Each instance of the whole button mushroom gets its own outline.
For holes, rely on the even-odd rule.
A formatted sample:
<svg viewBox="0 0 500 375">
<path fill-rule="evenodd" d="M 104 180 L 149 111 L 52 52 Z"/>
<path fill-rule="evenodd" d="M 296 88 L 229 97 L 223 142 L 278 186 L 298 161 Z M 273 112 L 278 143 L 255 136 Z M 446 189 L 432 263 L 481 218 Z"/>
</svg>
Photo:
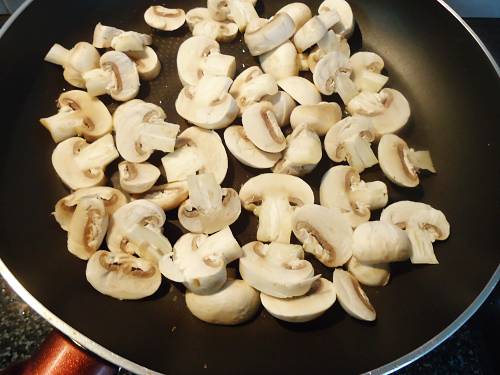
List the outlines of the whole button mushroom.
<svg viewBox="0 0 500 375">
<path fill-rule="evenodd" d="M 303 52 L 311 47 L 324 37 L 328 30 L 340 20 L 339 15 L 334 11 L 328 11 L 313 17 L 306 22 L 295 34 L 293 38 L 293 43 L 295 44 L 296 48 L 299 53 Z"/>
<path fill-rule="evenodd" d="M 381 73 L 384 67 L 384 61 L 380 56 L 372 52 L 358 52 L 351 56 L 349 61 L 352 69 L 352 78 L 357 87 L 360 91 L 379 92 L 386 84 L 389 78 Z"/>
<path fill-rule="evenodd" d="M 319 6 L 318 13 L 321 14 L 334 10 L 339 14 L 340 21 L 336 23 L 333 27 L 333 31 L 337 34 L 339 34 L 343 37 L 347 38 L 351 35 L 353 31 L 355 26 L 353 13 L 351 8 L 348 2 L 344 0 L 326 0 Z"/>
<path fill-rule="evenodd" d="M 368 321 L 374 321 L 376 318 L 376 312 L 365 293 L 360 286 L 358 281 L 350 273 L 339 268 L 336 268 L 333 274 L 333 283 L 337 293 L 337 298 L 343 309 L 351 316 L 357 319 Z"/>
<path fill-rule="evenodd" d="M 291 38 L 295 31 L 295 25 L 293 19 L 286 13 L 279 13 L 269 20 L 265 20 L 265 22 L 255 23 L 256 27 L 247 27 L 244 36 L 244 40 L 252 56 L 258 56 L 272 50 Z"/>
<path fill-rule="evenodd" d="M 246 135 L 255 146 L 261 150 L 270 153 L 278 153 L 286 149 L 287 143 L 277 120 L 274 114 L 271 103 L 266 102 L 262 102 L 260 103 L 254 103 L 244 110 L 242 118 L 243 127 Z"/>
<path fill-rule="evenodd" d="M 156 204 L 164 210 L 167 211 L 177 208 L 180 204 L 188 198 L 188 192 L 187 183 L 184 181 L 180 181 L 154 186 L 146 192 L 141 194 L 132 194 L 131 196 L 133 200 L 144 199 Z"/>
<path fill-rule="evenodd" d="M 313 130 L 320 136 L 325 136 L 331 127 L 342 119 L 342 112 L 340 106 L 334 102 L 330 103 L 324 102 L 319 102 L 321 103 L 310 105 L 300 105 L 294 108 L 290 116 L 290 124 L 293 129 L 301 125 L 307 125 L 309 129 Z"/>
<path fill-rule="evenodd" d="M 347 269 L 361 284 L 369 286 L 385 286 L 389 281 L 390 277 L 390 273 L 389 264 L 385 263 L 377 264 L 365 264 L 358 261 L 356 257 L 352 257 L 347 264 Z"/>
<path fill-rule="evenodd" d="M 159 30 L 166 31 L 171 31 L 179 29 L 185 22 L 186 16 L 184 10 L 180 9 L 172 9 L 161 6 L 150 6 L 144 14 L 144 19 L 147 24 L 152 27 Z"/>
</svg>

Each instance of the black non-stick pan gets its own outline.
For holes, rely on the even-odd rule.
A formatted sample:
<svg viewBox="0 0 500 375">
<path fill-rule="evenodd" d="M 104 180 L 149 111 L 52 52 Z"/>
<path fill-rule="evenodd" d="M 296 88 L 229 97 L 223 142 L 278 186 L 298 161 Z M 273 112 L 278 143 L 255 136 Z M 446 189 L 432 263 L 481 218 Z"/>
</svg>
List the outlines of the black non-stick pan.
<svg viewBox="0 0 500 375">
<path fill-rule="evenodd" d="M 181 87 L 177 74 L 175 58 L 178 45 L 191 34 L 186 27 L 171 33 L 154 32 L 144 23 L 143 14 L 152 1 L 130 0 L 38 1 L 24 7 L 4 28 L 0 43 L 1 134 L 0 231 L 0 272 L 22 297 L 61 331 L 101 357 L 136 372 L 152 370 L 169 374 L 198 374 L 358 373 L 375 369 L 380 372 L 396 369 L 429 351 L 452 333 L 477 309 L 499 278 L 498 220 L 500 95 L 499 72 L 480 42 L 444 4 L 437 1 L 351 0 L 358 26 L 350 42 L 353 51 L 368 50 L 380 54 L 385 61 L 390 86 L 403 92 L 411 103 L 412 117 L 403 135 L 415 149 L 430 149 L 439 173 L 423 176 L 421 187 L 410 190 L 390 186 L 390 201 L 406 199 L 423 201 L 445 212 L 451 225 L 451 235 L 448 241 L 434 244 L 440 265 L 393 264 L 391 284 L 382 288 L 365 288 L 379 318 L 372 324 L 351 319 L 337 304 L 318 320 L 305 324 L 288 324 L 276 320 L 264 311 L 250 323 L 236 327 L 212 326 L 198 320 L 186 310 L 182 289 L 164 280 L 157 294 L 144 300 L 123 302 L 101 295 L 85 281 L 85 263 L 66 251 L 66 237 L 50 214 L 56 201 L 68 193 L 51 166 L 51 154 L 55 144 L 37 119 L 56 113 L 55 100 L 62 91 L 70 89 L 59 67 L 43 62 L 43 57 L 55 41 L 67 47 L 79 41 L 91 41 L 94 25 L 99 22 L 130 30 L 153 34 L 154 45 L 164 66 L 159 78 L 141 86 L 139 98 L 161 105 L 171 121 L 187 126 L 174 110 L 174 101 Z M 238 188 L 257 171 L 242 167 L 230 156 L 229 173 L 223 185 Z M 254 239 L 256 219 L 245 213 L 232 228 L 241 245 Z M 237 41 L 222 45 L 222 52 L 237 56 L 238 70 L 258 62 L 243 51 L 242 43 Z M 258 12 L 265 17 L 273 15 L 286 1 L 259 1 Z M 316 171 L 305 179 L 317 189 L 321 175 L 333 164 L 325 156 Z M 172 212 L 164 230 L 172 243 L 182 234 Z M 164 2 L 167 6 L 188 9 L 203 5 L 204 1 L 180 0 Z M 363 174 L 364 180 L 385 179 L 377 167 Z M 329 279 L 332 273 L 314 261 L 315 269 Z M 321 1 L 306 1 L 315 12 Z M 117 104 L 104 98 L 112 111 Z"/>
</svg>

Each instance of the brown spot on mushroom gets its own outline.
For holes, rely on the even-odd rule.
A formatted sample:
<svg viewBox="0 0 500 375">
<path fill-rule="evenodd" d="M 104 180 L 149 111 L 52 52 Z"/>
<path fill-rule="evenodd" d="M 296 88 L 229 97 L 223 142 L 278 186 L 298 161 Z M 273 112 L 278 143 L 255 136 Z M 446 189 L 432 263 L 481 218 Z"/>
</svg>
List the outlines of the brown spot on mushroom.
<svg viewBox="0 0 500 375">
<path fill-rule="evenodd" d="M 349 274 L 349 277 L 355 292 L 362 302 L 366 307 L 368 309 L 372 312 L 375 312 L 375 310 L 362 290 L 359 283 L 354 277 Z"/>
<path fill-rule="evenodd" d="M 217 268 L 224 264 L 223 263 L 220 258 L 217 257 L 212 255 L 207 256 L 203 257 L 203 262 L 208 266 L 213 268 Z"/>
<path fill-rule="evenodd" d="M 292 261 L 283 263 L 283 267 L 286 269 L 291 270 L 298 270 L 303 269 L 307 266 L 308 262 L 305 260 L 294 260 Z"/>
<path fill-rule="evenodd" d="M 436 238 L 440 238 L 443 237 L 443 234 L 441 230 L 436 226 L 429 223 L 421 223 L 420 226 L 420 228 L 426 231 L 428 231 L 433 232 Z"/>
<path fill-rule="evenodd" d="M 336 251 L 334 247 L 327 241 L 326 241 L 316 229 L 316 228 L 307 222 L 300 221 L 296 223 L 296 230 L 299 232 L 304 230 L 311 236 L 315 238 L 322 248 L 328 252 L 329 258 L 329 262 L 335 262 L 336 255 Z"/>
<path fill-rule="evenodd" d="M 102 219 L 102 213 L 97 209 L 89 209 L 87 212 L 87 220 L 84 227 L 83 236 L 83 243 L 86 250 L 90 252 L 92 251 L 90 243 L 95 240 L 98 233 L 96 233 L 96 223 Z"/>
<path fill-rule="evenodd" d="M 286 140 L 285 139 L 282 133 L 277 131 L 277 130 L 281 129 L 279 127 L 271 115 L 272 115 L 272 111 L 268 110 L 262 110 L 261 112 L 261 116 L 270 135 L 273 140 L 277 143 L 282 143 Z"/>
<path fill-rule="evenodd" d="M 260 242 L 255 242 L 253 246 L 253 249 L 254 253 L 261 257 L 265 257 L 266 255 L 264 251 L 264 245 Z"/>
<path fill-rule="evenodd" d="M 134 164 L 129 162 L 125 162 L 125 169 L 126 175 L 124 176 L 124 180 L 126 181 L 130 181 L 135 179 L 137 177 L 138 173 L 137 169 Z"/>
<path fill-rule="evenodd" d="M 304 205 L 303 201 L 301 199 L 294 197 L 289 197 L 288 199 L 290 206 L 295 207 L 300 207 Z"/>
<path fill-rule="evenodd" d="M 81 108 L 77 102 L 71 99 L 67 98 L 64 99 L 60 101 L 63 106 L 69 106 L 73 111 L 77 111 L 81 109 Z"/>
<path fill-rule="evenodd" d="M 185 207 L 182 212 L 183 215 L 188 218 L 194 218 L 199 216 L 199 212 L 196 208 L 192 207 Z"/>
<path fill-rule="evenodd" d="M 123 83 L 122 81 L 120 72 L 116 64 L 112 63 L 113 62 L 109 62 L 104 65 L 112 70 L 115 77 L 116 82 L 116 86 L 115 90 L 116 92 L 120 92 L 123 88 Z"/>
<path fill-rule="evenodd" d="M 397 153 L 401 162 L 403 170 L 406 176 L 412 180 L 416 180 L 419 178 L 418 177 L 414 169 L 409 167 L 408 163 L 406 161 L 406 156 L 407 146 L 403 143 L 398 143 L 396 147 L 397 147 Z"/>
<path fill-rule="evenodd" d="M 196 288 L 199 288 L 201 285 L 200 281 L 198 280 L 200 279 L 195 278 L 194 280 L 193 278 L 193 283 Z"/>
<path fill-rule="evenodd" d="M 139 267 L 135 265 L 132 261 L 123 264 L 123 273 L 132 275 L 133 276 L 141 278 L 148 278 L 153 276 L 156 272 L 156 270 L 154 266 L 150 265 L 144 268 Z"/>
<path fill-rule="evenodd" d="M 223 206 L 227 206 L 232 199 L 236 197 L 237 193 L 234 190 L 230 189 L 223 189 L 222 198 L 222 202 Z"/>
</svg>

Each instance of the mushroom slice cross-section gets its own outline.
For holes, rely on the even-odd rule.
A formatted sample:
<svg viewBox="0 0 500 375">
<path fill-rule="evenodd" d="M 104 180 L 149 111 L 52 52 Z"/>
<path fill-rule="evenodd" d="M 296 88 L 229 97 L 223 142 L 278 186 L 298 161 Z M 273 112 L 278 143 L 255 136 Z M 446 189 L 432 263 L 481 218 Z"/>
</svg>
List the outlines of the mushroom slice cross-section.
<svg viewBox="0 0 500 375">
<path fill-rule="evenodd" d="M 270 153 L 278 153 L 284 150 L 287 144 L 281 129 L 272 109 L 272 105 L 266 102 L 252 104 L 244 110 L 242 117 L 243 126 L 245 133 L 255 146 L 261 150 Z"/>
<path fill-rule="evenodd" d="M 346 39 L 336 34 L 331 30 L 330 30 L 319 40 L 316 46 L 311 49 L 307 57 L 307 64 L 308 68 L 313 74 L 315 71 L 315 69 L 319 61 L 327 54 L 331 52 L 337 52 L 349 58 L 351 52 L 350 47 Z"/>
<path fill-rule="evenodd" d="M 153 80 L 159 76 L 161 69 L 161 63 L 156 53 L 153 48 L 147 46 L 141 51 L 133 51 L 127 52 L 127 54 L 131 60 L 135 63 L 140 79 L 148 81 Z"/>
<path fill-rule="evenodd" d="M 272 110 L 280 127 L 286 126 L 290 124 L 290 117 L 293 110 L 296 106 L 296 104 L 292 97 L 287 93 L 283 91 L 279 91 L 273 95 L 267 95 L 262 98 L 261 102 L 267 102 L 272 106 Z"/>
<path fill-rule="evenodd" d="M 295 27 L 295 33 L 308 21 L 312 18 L 312 13 L 310 9 L 306 4 L 299 2 L 295 2 L 286 5 L 276 12 L 277 14 L 282 13 L 287 13 L 292 19 L 294 23 Z"/>
<path fill-rule="evenodd" d="M 339 15 L 334 11 L 329 11 L 310 18 L 300 29 L 298 29 L 293 38 L 293 43 L 295 44 L 296 48 L 299 53 L 303 52 L 311 47 L 324 37 L 328 30 L 330 28 L 339 21 Z"/>
<path fill-rule="evenodd" d="M 297 52 L 292 42 L 287 41 L 274 49 L 259 56 L 260 64 L 265 73 L 271 74 L 276 80 L 278 80 L 292 76 L 297 76 L 299 72 L 299 66 L 297 56 Z"/>
<path fill-rule="evenodd" d="M 282 79 L 277 82 L 278 86 L 292 97 L 297 102 L 302 105 L 308 105 L 317 104 L 321 102 L 321 96 L 315 85 L 304 77 L 293 76 Z"/>
<path fill-rule="evenodd" d="M 165 184 L 153 186 L 150 190 L 140 194 L 133 194 L 131 200 L 144 199 L 156 204 L 164 210 L 167 211 L 177 208 L 180 204 L 188 198 L 188 192 L 187 183 L 183 180 L 178 182 L 173 182 Z"/>
<path fill-rule="evenodd" d="M 124 161 L 118 164 L 118 169 L 120 177 L 120 184 L 123 190 L 129 193 L 137 194 L 146 192 L 154 185 L 160 176 L 161 172 L 157 167 L 149 163 L 133 163 L 126 161 Z"/>
<path fill-rule="evenodd" d="M 295 30 L 295 25 L 293 19 L 285 12 L 276 14 L 273 18 L 264 22 L 255 23 L 255 27 L 247 27 L 244 36 L 244 40 L 252 56 L 258 56 L 272 50 L 291 38 Z"/>
<path fill-rule="evenodd" d="M 144 14 L 144 18 L 146 23 L 150 26 L 156 29 L 164 31 L 171 31 L 179 29 L 185 22 L 186 16 L 184 10 L 180 9 L 172 9 L 156 5 L 158 6 L 150 6 Z"/>
<path fill-rule="evenodd" d="M 333 31 L 343 37 L 347 38 L 351 35 L 354 30 L 355 23 L 353 13 L 351 8 L 348 2 L 344 0 L 326 0 L 319 6 L 318 13 L 320 14 L 334 10 L 338 13 L 340 20 L 333 27 Z"/>
<path fill-rule="evenodd" d="M 389 78 L 381 73 L 384 67 L 384 61 L 380 56 L 372 52 L 358 52 L 350 57 L 350 65 L 352 69 L 352 80 L 360 91 L 379 92 L 386 84 Z"/>
<path fill-rule="evenodd" d="M 152 38 L 150 35 L 138 33 L 133 31 L 127 31 L 98 23 L 94 29 L 93 40 L 93 45 L 97 48 L 112 48 L 123 51 L 142 50 L 144 46 L 152 45 Z"/>
<path fill-rule="evenodd" d="M 204 36 L 220 42 L 228 42 L 233 40 L 236 36 L 238 32 L 238 27 L 235 23 L 227 21 L 217 21 L 211 18 L 208 8 L 193 8 L 186 13 L 186 21 L 194 36 Z"/>
<path fill-rule="evenodd" d="M 351 316 L 357 319 L 368 321 L 374 321 L 376 318 L 376 312 L 365 293 L 362 289 L 355 277 L 348 272 L 338 268 L 334 270 L 333 277 L 333 283 L 336 290 L 338 300 L 344 310 Z"/>
<path fill-rule="evenodd" d="M 385 286 L 389 282 L 390 276 L 390 269 L 389 264 L 385 263 L 377 264 L 366 264 L 359 262 L 353 255 L 347 264 L 347 270 L 362 284 L 368 286 Z"/>
<path fill-rule="evenodd" d="M 321 103 L 310 105 L 300 105 L 294 108 L 290 116 L 290 124 L 293 129 L 301 125 L 306 125 L 320 136 L 324 136 L 332 126 L 341 120 L 342 116 L 342 112 L 340 106 L 334 102 L 319 102 Z"/>
</svg>

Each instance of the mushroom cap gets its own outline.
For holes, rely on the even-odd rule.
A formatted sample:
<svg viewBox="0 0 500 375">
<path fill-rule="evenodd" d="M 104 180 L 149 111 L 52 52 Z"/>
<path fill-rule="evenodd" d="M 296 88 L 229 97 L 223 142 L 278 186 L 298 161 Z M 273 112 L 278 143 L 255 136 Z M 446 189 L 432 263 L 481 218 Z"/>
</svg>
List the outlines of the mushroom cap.
<svg viewBox="0 0 500 375">
<path fill-rule="evenodd" d="M 357 319 L 368 321 L 374 321 L 376 318 L 376 312 L 365 293 L 361 288 L 355 277 L 348 272 L 338 268 L 334 270 L 333 277 L 333 283 L 336 290 L 338 301 L 346 312 L 351 316 Z"/>
<path fill-rule="evenodd" d="M 180 204 L 188 198 L 188 191 L 186 181 L 178 181 L 180 182 L 175 182 L 154 186 L 145 193 L 135 195 L 131 196 L 133 200 L 144 199 L 156 204 L 164 210 L 167 211 L 177 208 Z"/>
<path fill-rule="evenodd" d="M 364 91 L 379 92 L 388 80 L 388 77 L 382 75 L 381 72 L 384 67 L 384 61 L 377 53 L 361 51 L 354 54 L 350 57 L 349 62 L 352 69 L 352 79 L 360 91 Z"/>
<path fill-rule="evenodd" d="M 144 50 L 140 51 L 127 52 L 127 54 L 134 62 L 136 66 L 140 79 L 148 81 L 153 80 L 159 76 L 161 69 L 161 64 L 159 59 L 154 49 L 148 46 L 144 46 Z"/>
<path fill-rule="evenodd" d="M 286 41 L 274 49 L 259 56 L 259 61 L 264 72 L 270 74 L 277 80 L 278 80 L 292 76 L 297 76 L 299 72 L 299 67 L 297 59 L 297 52 L 293 43 L 289 41 Z"/>
<path fill-rule="evenodd" d="M 294 323 L 307 322 L 315 319 L 320 316 L 333 305 L 336 299 L 336 291 L 333 283 L 323 278 L 319 278 L 312 284 L 311 288 L 305 295 L 286 299 L 277 298 L 261 293 L 260 298 L 263 306 L 271 315 L 280 320 Z"/>
<path fill-rule="evenodd" d="M 368 286 L 385 286 L 389 282 L 390 276 L 390 269 L 389 264 L 385 263 L 381 264 L 366 264 L 359 262 L 353 255 L 347 264 L 347 270 L 362 284 Z"/>
<path fill-rule="evenodd" d="M 286 126 L 290 124 L 290 117 L 293 110 L 296 106 L 296 103 L 290 95 L 283 91 L 279 91 L 274 95 L 268 95 L 262 98 L 262 102 L 267 102 L 271 104 L 273 112 L 280 127 Z"/>
<path fill-rule="evenodd" d="M 196 24 L 202 21 L 211 19 L 208 9 L 209 8 L 198 7 L 197 8 L 193 8 L 189 10 L 186 14 L 186 23 L 187 23 L 190 30 L 192 32 Z"/>
<path fill-rule="evenodd" d="M 77 42 L 68 53 L 64 66 L 64 78 L 71 84 L 79 88 L 85 88 L 85 81 L 82 76 L 83 73 L 93 69 L 98 68 L 100 56 L 99 53 L 92 44 L 85 42 Z"/>
<path fill-rule="evenodd" d="M 244 35 L 244 40 L 248 49 L 252 56 L 258 56 L 277 47 L 292 37 L 295 31 L 295 25 L 293 19 L 286 13 L 278 13 L 266 23 L 261 23 L 259 27 L 247 28 Z"/>
<path fill-rule="evenodd" d="M 210 19 L 204 19 L 193 25 L 192 32 L 194 36 L 205 36 L 220 42 L 229 42 L 235 39 L 235 38 L 238 33 L 238 27 L 235 23 L 226 21 L 222 22 L 217 21 Z M 191 21 L 193 18 L 191 16 Z"/>
<path fill-rule="evenodd" d="M 258 148 L 265 152 L 276 153 L 280 152 L 286 148 L 287 143 L 274 114 L 272 110 L 272 106 L 268 103 L 255 103 L 246 108 L 243 113 L 242 118 L 243 127 L 246 135 Z"/>
<path fill-rule="evenodd" d="M 127 101 L 136 97 L 139 91 L 140 83 L 137 68 L 135 64 L 125 53 L 117 51 L 108 51 L 101 56 L 100 63 L 101 69 L 103 70 L 112 72 L 113 78 L 112 86 L 109 90 L 109 93 L 114 100 L 121 101 Z"/>
<path fill-rule="evenodd" d="M 352 254 L 353 238 L 352 240 L 353 232 L 349 223 L 339 210 L 334 208 L 328 208 L 313 204 L 309 204 L 301 207 L 296 210 L 292 219 L 293 231 L 295 235 L 303 245 L 305 251 L 311 253 L 324 264 L 329 267 L 339 267 L 346 263 L 350 258 Z"/>
<path fill-rule="evenodd" d="M 202 63 L 211 54 L 220 52 L 219 44 L 214 40 L 204 36 L 193 36 L 193 37 L 186 39 L 180 46 L 177 53 L 177 66 L 178 74 L 183 86 L 193 86 L 197 84 L 203 74 Z"/>
<path fill-rule="evenodd" d="M 155 166 L 149 163 L 131 163 L 127 161 L 119 162 L 118 168 L 120 175 L 120 182 L 122 189 L 129 193 L 137 194 L 145 192 L 151 189 L 161 174 L 159 169 Z"/>
<path fill-rule="evenodd" d="M 342 112 L 339 105 L 334 102 L 330 103 L 324 102 L 319 102 L 321 103 L 310 105 L 300 105 L 294 108 L 290 117 L 290 124 L 294 129 L 300 125 L 307 125 L 311 130 L 315 131 L 318 135 L 323 136 L 326 134 L 331 127 L 342 119 Z"/>
<path fill-rule="evenodd" d="M 166 31 L 171 31 L 175 30 L 179 28 L 185 23 L 186 17 L 184 10 L 180 9 L 171 9 L 161 6 L 150 6 L 144 14 L 144 18 L 146 23 L 150 26 L 156 29 Z"/>
<path fill-rule="evenodd" d="M 353 31 L 355 26 L 353 13 L 351 8 L 348 2 L 344 0 L 326 0 L 319 6 L 318 13 L 321 14 L 333 10 L 337 12 L 341 20 L 333 26 L 333 31 L 337 34 L 339 34 L 343 37 L 347 38 L 351 35 Z"/>
<path fill-rule="evenodd" d="M 124 31 L 113 37 L 111 41 L 111 48 L 117 51 L 123 52 L 138 51 L 142 51 L 146 45 L 152 45 L 152 37 L 146 34 L 142 34 L 134 31 Z"/>
<path fill-rule="evenodd" d="M 111 26 L 104 25 L 99 22 L 95 27 L 93 35 L 93 40 L 92 44 L 97 48 L 110 48 L 112 39 L 121 34 L 125 31 Z"/>
<path fill-rule="evenodd" d="M 392 182 L 398 185 L 406 187 L 416 187 L 420 181 L 417 173 L 417 169 L 410 160 L 408 156 L 410 149 L 404 140 L 393 134 L 385 134 L 380 140 L 378 147 L 378 154 L 380 166 L 387 178 Z"/>
<path fill-rule="evenodd" d="M 319 92 L 313 83 L 306 79 L 302 77 L 295 76 L 293 77 L 289 77 L 279 80 L 277 83 L 279 87 L 290 95 L 297 102 L 302 105 L 309 104 L 309 105 L 321 103 L 321 96 Z"/>
<path fill-rule="evenodd" d="M 317 63 L 328 53 L 333 52 L 337 52 L 342 54 L 349 58 L 351 52 L 350 47 L 346 39 L 336 34 L 331 30 L 330 30 L 319 40 L 317 46 L 313 47 L 310 51 L 307 60 L 308 70 L 314 73 Z"/>
<path fill-rule="evenodd" d="M 337 90 L 336 80 L 337 82 L 338 73 L 347 72 L 350 74 L 349 58 L 340 52 L 334 51 L 336 52 L 329 52 L 319 60 L 314 70 L 313 77 L 314 84 L 323 95 L 331 95 Z"/>
<path fill-rule="evenodd" d="M 101 293 L 121 300 L 126 299 L 140 299 L 154 294 L 161 284 L 161 275 L 157 267 L 152 263 L 144 259 L 141 259 L 125 253 L 116 253 L 100 250 L 92 255 L 87 263 L 86 272 L 86 277 L 88 281 L 95 289 Z"/>
<path fill-rule="evenodd" d="M 293 2 L 295 3 L 290 3 L 286 5 L 276 12 L 276 14 L 283 13 L 287 13 L 292 19 L 294 23 L 295 27 L 294 32 L 298 31 L 312 16 L 312 13 L 310 9 L 306 4 L 298 2 Z"/>
<path fill-rule="evenodd" d="M 191 313 L 201 320 L 211 324 L 228 325 L 234 325 L 241 324 L 253 318 L 259 310 L 260 304 L 259 293 L 243 280 L 228 279 L 221 289 L 213 294 L 207 295 L 200 295 L 186 290 L 186 304 Z"/>
</svg>

